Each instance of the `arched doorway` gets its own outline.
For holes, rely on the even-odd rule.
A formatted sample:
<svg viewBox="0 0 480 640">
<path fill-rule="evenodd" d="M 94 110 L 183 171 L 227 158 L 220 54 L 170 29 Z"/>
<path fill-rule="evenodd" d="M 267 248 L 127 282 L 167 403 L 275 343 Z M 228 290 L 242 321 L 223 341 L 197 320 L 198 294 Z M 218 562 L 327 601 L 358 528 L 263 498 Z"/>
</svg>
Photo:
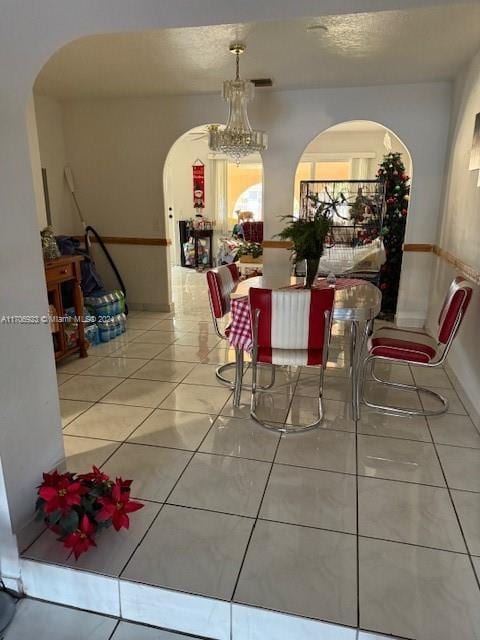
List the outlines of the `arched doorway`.
<svg viewBox="0 0 480 640">
<path fill-rule="evenodd" d="M 253 219 L 257 221 L 263 220 L 263 164 L 260 154 L 252 154 L 241 160 L 238 166 L 225 155 L 211 152 L 208 146 L 207 125 L 201 125 L 186 132 L 177 139 L 169 150 L 164 167 L 164 196 L 167 234 L 172 241 L 170 256 L 171 266 L 181 265 L 182 244 L 179 231 L 179 222 L 189 221 L 201 212 L 206 220 L 213 222 L 214 238 L 213 247 L 215 259 L 221 237 L 230 237 L 234 226 L 238 221 L 239 213 L 249 211 L 253 213 Z M 200 209 L 194 207 L 193 182 L 192 166 L 203 166 L 204 184 L 204 207 Z"/>
<path fill-rule="evenodd" d="M 412 160 L 408 149 L 396 134 L 377 122 L 363 120 L 340 123 L 322 132 L 309 143 L 299 160 L 295 176 L 293 209 L 295 214 L 300 214 L 300 182 L 305 181 L 318 181 L 322 183 L 335 185 L 339 192 L 345 193 L 349 190 L 352 202 L 358 190 L 363 188 L 362 181 L 367 185 L 369 181 L 382 179 L 385 187 L 386 205 L 383 223 L 379 225 L 378 233 L 383 237 L 386 253 L 386 262 L 382 265 L 378 282 L 383 291 L 383 310 L 388 317 L 393 317 L 396 309 L 401 274 L 403 238 L 405 234 L 412 167 Z"/>
</svg>

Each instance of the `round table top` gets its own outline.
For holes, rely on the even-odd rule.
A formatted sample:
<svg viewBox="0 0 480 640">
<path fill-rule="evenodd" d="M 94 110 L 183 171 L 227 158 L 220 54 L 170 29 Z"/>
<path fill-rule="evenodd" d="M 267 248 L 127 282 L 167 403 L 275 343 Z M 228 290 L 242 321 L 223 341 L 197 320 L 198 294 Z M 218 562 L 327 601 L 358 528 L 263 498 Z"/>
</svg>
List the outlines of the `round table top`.
<svg viewBox="0 0 480 640">
<path fill-rule="evenodd" d="M 360 284 L 354 286 L 336 289 L 334 302 L 333 319 L 337 321 L 366 321 L 374 319 L 379 313 L 381 306 L 381 291 L 370 282 L 365 281 Z M 282 289 L 289 286 L 303 283 L 303 278 L 272 276 L 256 276 L 240 282 L 230 296 L 232 300 L 247 296 L 250 288 Z"/>
</svg>

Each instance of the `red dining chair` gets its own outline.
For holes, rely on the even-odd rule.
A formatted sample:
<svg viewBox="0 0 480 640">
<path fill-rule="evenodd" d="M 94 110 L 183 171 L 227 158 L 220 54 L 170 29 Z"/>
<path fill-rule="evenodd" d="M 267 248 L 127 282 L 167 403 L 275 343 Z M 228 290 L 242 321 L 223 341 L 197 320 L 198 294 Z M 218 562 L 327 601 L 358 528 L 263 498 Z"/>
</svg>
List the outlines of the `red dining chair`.
<svg viewBox="0 0 480 640">
<path fill-rule="evenodd" d="M 459 329 L 471 299 L 473 290 L 471 285 L 461 277 L 457 277 L 451 284 L 439 315 L 437 336 L 433 336 L 425 331 L 384 327 L 373 333 L 368 344 L 369 352 L 364 361 L 361 375 L 362 401 L 369 407 L 393 414 L 430 416 L 444 414 L 448 408 L 448 401 L 444 396 L 429 389 L 413 385 L 397 383 L 380 379 L 375 373 L 374 368 L 377 361 L 390 363 L 401 362 L 424 368 L 432 368 L 440 366 L 444 363 L 454 339 Z M 442 403 L 440 408 L 428 410 L 417 410 L 377 404 L 367 400 L 365 396 L 365 380 L 370 370 L 373 380 L 380 384 L 409 391 L 422 392 Z"/>
<path fill-rule="evenodd" d="M 219 320 L 224 320 L 230 311 L 230 294 L 236 287 L 240 279 L 240 273 L 235 263 L 208 270 L 206 274 L 208 287 L 210 307 L 214 326 L 217 336 L 224 340 L 228 340 L 228 336 L 230 332 L 230 325 L 226 325 L 223 332 L 219 325 Z M 232 386 L 232 382 L 222 374 L 227 370 L 235 367 L 235 363 L 226 363 L 216 368 L 216 377 L 222 382 Z"/>
<path fill-rule="evenodd" d="M 214 326 L 216 334 L 222 339 L 227 341 L 230 333 L 230 324 L 227 324 L 223 330 L 220 328 L 219 321 L 227 318 L 230 312 L 230 294 L 236 287 L 240 279 L 240 273 L 236 264 L 234 263 L 208 270 L 206 274 L 208 287 L 210 307 Z M 236 364 L 232 362 L 221 365 L 216 369 L 216 376 L 221 382 L 233 386 L 233 381 L 224 376 L 224 373 L 230 369 L 235 368 Z M 272 387 L 275 381 L 275 371 L 272 367 L 271 379 L 268 385 L 261 388 L 268 389 Z"/>
<path fill-rule="evenodd" d="M 323 418 L 323 378 L 328 359 L 328 350 L 330 341 L 334 292 L 333 288 L 313 290 L 280 290 L 274 291 L 266 289 L 250 288 L 249 295 L 253 334 L 251 406 L 250 411 L 251 418 L 266 428 L 283 433 L 309 430 L 319 426 Z M 287 426 L 270 424 L 259 419 L 256 413 L 258 388 L 257 383 L 257 368 L 260 363 L 274 365 L 309 366 L 317 366 L 321 369 L 319 386 L 318 419 L 309 425 Z"/>
</svg>

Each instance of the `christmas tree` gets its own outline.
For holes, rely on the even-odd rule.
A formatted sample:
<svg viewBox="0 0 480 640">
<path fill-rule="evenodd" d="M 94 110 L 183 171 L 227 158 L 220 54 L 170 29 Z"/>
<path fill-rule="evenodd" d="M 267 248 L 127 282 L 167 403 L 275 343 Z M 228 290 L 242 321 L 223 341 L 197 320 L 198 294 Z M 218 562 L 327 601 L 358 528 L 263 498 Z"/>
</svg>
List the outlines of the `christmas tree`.
<svg viewBox="0 0 480 640">
<path fill-rule="evenodd" d="M 386 154 L 377 172 L 377 176 L 385 185 L 386 209 L 383 228 L 383 237 L 386 253 L 386 263 L 381 267 L 380 280 L 380 288 L 382 292 L 382 311 L 385 316 L 390 316 L 396 312 L 399 285 L 403 253 L 403 246 L 408 208 L 410 187 L 408 183 L 410 179 L 406 172 L 400 153 L 390 153 Z"/>
</svg>

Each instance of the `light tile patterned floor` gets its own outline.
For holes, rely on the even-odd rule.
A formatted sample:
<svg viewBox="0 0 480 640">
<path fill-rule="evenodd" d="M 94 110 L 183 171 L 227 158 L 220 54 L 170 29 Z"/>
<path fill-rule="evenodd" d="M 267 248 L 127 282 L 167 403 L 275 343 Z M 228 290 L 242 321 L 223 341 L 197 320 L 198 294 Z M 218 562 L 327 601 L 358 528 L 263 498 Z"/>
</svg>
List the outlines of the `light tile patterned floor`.
<svg viewBox="0 0 480 640">
<path fill-rule="evenodd" d="M 202 640 L 191 636 L 186 636 L 159 629 L 117 620 L 113 618 L 34 600 L 26 599 L 18 602 L 15 616 L 5 635 L 5 640 L 189 640 Z"/>
<path fill-rule="evenodd" d="M 149 505 L 132 519 L 133 527 L 83 556 L 76 566 L 136 581 L 357 627 L 368 631 L 424 640 L 471 640 L 480 638 L 480 591 L 474 569 L 480 566 L 480 434 L 444 370 L 420 372 L 405 366 L 383 367 L 382 375 L 401 381 L 430 385 L 449 395 L 450 412 L 441 418 L 391 418 L 364 409 L 358 425 L 350 419 L 348 366 L 341 326 L 336 325 L 325 385 L 326 419 L 323 427 L 313 432 L 283 437 L 262 429 L 248 418 L 248 392 L 242 393 L 242 407 L 232 408 L 230 390 L 216 382 L 215 364 L 232 360 L 232 354 L 215 335 L 210 319 L 204 276 L 187 270 L 174 269 L 175 313 L 131 312 L 126 336 L 93 349 L 87 360 L 73 360 L 59 367 L 59 390 L 69 468 L 84 471 L 93 463 L 112 473 L 134 478 L 133 493 Z M 262 397 L 261 408 L 272 421 L 294 423 L 311 420 L 318 377 L 313 369 L 279 371 L 274 389 Z M 28 557 L 62 563 L 66 560 L 53 535 L 45 533 L 25 552 Z M 378 398 L 422 406 L 420 397 L 382 391 L 370 381 L 369 392 Z M 113 639 L 129 638 L 127 626 L 120 625 Z"/>
</svg>

